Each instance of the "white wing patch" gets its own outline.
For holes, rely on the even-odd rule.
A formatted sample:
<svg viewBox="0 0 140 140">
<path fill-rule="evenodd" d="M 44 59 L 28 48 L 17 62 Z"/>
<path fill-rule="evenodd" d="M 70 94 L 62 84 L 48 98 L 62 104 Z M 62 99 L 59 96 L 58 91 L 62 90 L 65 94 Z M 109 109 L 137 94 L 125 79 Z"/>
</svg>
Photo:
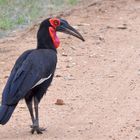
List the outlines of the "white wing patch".
<svg viewBox="0 0 140 140">
<path fill-rule="evenodd" d="M 48 77 L 40 79 L 32 88 L 33 88 L 41 84 L 45 81 L 49 79 L 51 79 L 49 78 L 53 75 L 51 73 Z"/>
</svg>

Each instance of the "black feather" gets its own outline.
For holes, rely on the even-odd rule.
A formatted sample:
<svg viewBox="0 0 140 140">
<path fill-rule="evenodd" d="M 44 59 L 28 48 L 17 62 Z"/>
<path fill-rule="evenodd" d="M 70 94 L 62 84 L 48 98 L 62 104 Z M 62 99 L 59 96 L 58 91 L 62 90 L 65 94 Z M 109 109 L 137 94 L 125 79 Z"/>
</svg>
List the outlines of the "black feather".
<svg viewBox="0 0 140 140">
<path fill-rule="evenodd" d="M 57 59 L 57 52 L 50 35 L 49 32 L 49 25 L 50 27 L 49 19 L 47 19 L 41 23 L 39 30 L 37 34 L 37 48 L 32 50 L 29 50 L 23 53 L 17 60 L 12 70 L 5 87 L 2 94 L 2 104 L 0 108 L 0 124 L 5 124 L 10 118 L 20 99 L 26 98 L 24 99 L 27 101 L 32 101 L 33 97 L 39 100 L 36 102 L 39 102 L 45 93 L 52 81 L 56 67 Z M 40 84 L 36 86 L 36 84 L 39 80 L 43 78 L 48 78 L 46 77 L 51 76 L 47 80 Z"/>
</svg>

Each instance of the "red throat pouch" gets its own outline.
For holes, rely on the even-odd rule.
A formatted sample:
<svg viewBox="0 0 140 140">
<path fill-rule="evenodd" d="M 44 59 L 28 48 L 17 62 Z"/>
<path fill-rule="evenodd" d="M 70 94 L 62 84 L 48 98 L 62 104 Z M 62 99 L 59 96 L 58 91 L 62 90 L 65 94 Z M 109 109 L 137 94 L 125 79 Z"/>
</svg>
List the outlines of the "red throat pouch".
<svg viewBox="0 0 140 140">
<path fill-rule="evenodd" d="M 52 27 L 49 27 L 49 32 L 52 39 L 53 43 L 56 49 L 57 48 L 58 48 L 60 43 L 59 39 L 56 34 L 56 30 Z"/>
</svg>

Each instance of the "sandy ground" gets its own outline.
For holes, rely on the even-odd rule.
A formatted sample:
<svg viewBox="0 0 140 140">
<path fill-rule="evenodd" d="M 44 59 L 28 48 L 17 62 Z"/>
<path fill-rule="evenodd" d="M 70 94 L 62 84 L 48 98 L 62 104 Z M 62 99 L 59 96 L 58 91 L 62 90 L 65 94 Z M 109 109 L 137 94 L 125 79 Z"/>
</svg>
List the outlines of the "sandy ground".
<svg viewBox="0 0 140 140">
<path fill-rule="evenodd" d="M 0 126 L 0 140 L 80 140 L 140 140 L 140 0 L 86 0 L 71 10 L 67 11 L 67 14 L 61 14 L 61 16 L 69 21 L 76 28 L 82 33 L 86 40 L 86 42 L 82 42 L 77 39 L 67 35 L 62 34 L 58 34 L 61 41 L 61 46 L 58 50 L 58 55 L 59 61 L 57 66 L 56 75 L 51 87 L 40 103 L 40 126 L 47 127 L 47 131 L 42 135 L 30 134 L 30 126 L 31 122 L 29 114 L 24 101 L 21 101 L 14 113 L 10 121 L 4 126 Z M 0 90 L 1 93 L 10 71 L 17 57 L 25 50 L 36 47 L 36 26 L 30 30 L 26 30 L 22 33 L 16 33 L 16 35 L 0 40 Z M 63 99 L 66 104 L 61 106 L 55 105 L 56 99 Z"/>
</svg>

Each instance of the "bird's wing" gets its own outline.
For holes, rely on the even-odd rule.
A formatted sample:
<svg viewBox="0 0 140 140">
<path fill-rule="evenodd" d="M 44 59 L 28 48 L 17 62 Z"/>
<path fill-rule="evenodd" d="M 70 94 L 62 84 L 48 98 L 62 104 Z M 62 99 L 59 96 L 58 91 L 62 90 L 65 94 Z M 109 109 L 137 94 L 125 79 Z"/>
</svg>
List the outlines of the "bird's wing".
<svg viewBox="0 0 140 140">
<path fill-rule="evenodd" d="M 15 74 L 12 78 L 12 79 L 9 84 L 11 85 L 7 88 L 9 88 L 9 92 L 5 93 L 5 97 L 6 103 L 10 105 L 12 104 L 16 104 L 20 99 L 24 97 L 31 88 L 35 85 L 37 81 L 39 81 L 41 74 L 40 76 L 39 70 L 38 72 L 36 68 L 34 68 L 34 67 L 30 61 L 26 60 L 22 63 L 21 67 L 19 67 L 15 73 Z"/>
<path fill-rule="evenodd" d="M 5 87 L 3 91 L 2 100 L 2 104 L 6 104 L 7 102 L 7 98 L 9 94 L 10 90 L 11 84 L 18 70 L 21 66 L 23 62 L 27 57 L 33 50 L 27 50 L 29 51 L 25 51 L 17 60 L 14 66 L 8 79 Z"/>
<path fill-rule="evenodd" d="M 38 67 L 38 63 L 34 63 L 30 60 L 32 59 L 27 59 L 30 57 L 28 57 L 21 63 L 23 64 L 18 65 L 19 63 L 18 64 L 16 63 L 14 68 L 13 69 L 11 73 L 11 75 L 7 83 L 8 86 L 6 86 L 5 91 L 8 91 L 3 93 L 3 102 L 5 102 L 7 104 L 12 105 L 10 104 L 15 104 L 28 93 L 31 88 L 40 80 L 42 75 L 42 71 L 41 67 Z"/>
<path fill-rule="evenodd" d="M 10 105 L 15 104 L 17 104 L 20 99 L 24 98 L 27 93 L 37 84 L 38 86 L 38 82 L 43 78 L 51 78 L 54 72 L 56 64 L 57 59 L 56 54 L 55 52 L 50 51 L 38 50 L 37 50 L 30 53 L 28 53 L 24 59 L 22 56 L 17 61 L 12 71 L 8 81 L 4 90 L 2 99 L 2 103 Z M 21 59 L 22 61 L 22 62 L 20 61 Z"/>
</svg>

